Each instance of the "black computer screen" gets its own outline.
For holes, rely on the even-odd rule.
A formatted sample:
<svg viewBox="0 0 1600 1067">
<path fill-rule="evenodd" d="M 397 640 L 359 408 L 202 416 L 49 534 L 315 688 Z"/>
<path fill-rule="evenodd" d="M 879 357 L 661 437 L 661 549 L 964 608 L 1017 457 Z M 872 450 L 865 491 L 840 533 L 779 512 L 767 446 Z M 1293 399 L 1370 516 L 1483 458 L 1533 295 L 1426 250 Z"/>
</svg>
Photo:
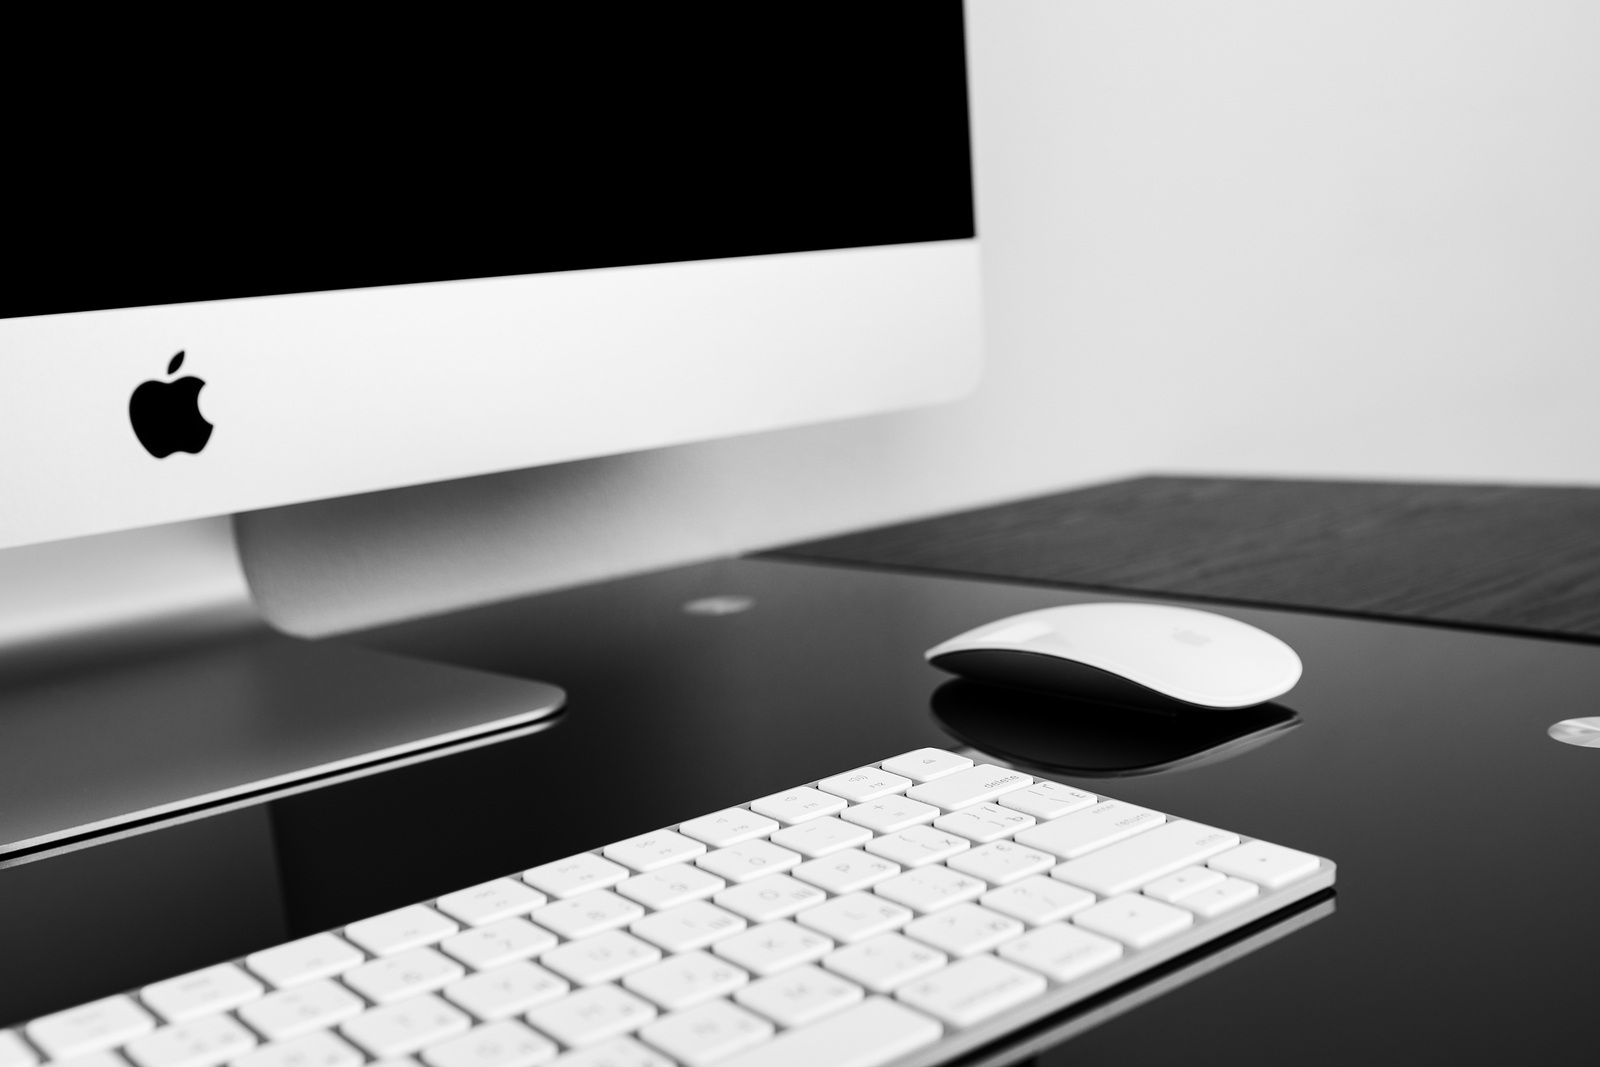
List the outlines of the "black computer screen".
<svg viewBox="0 0 1600 1067">
<path fill-rule="evenodd" d="M 956 1 L 817 3 L 766 5 L 581 5 L 571 14 L 532 4 L 513 20 L 461 22 L 436 12 L 412 24 L 332 35 L 317 25 L 266 28 L 230 52 L 225 35 L 175 62 L 173 52 L 100 55 L 57 74 L 81 81 L 77 104 L 15 111 L 9 183 L 12 208 L 0 293 L 0 317 L 396 284 L 962 238 L 974 235 L 961 7 Z"/>
</svg>

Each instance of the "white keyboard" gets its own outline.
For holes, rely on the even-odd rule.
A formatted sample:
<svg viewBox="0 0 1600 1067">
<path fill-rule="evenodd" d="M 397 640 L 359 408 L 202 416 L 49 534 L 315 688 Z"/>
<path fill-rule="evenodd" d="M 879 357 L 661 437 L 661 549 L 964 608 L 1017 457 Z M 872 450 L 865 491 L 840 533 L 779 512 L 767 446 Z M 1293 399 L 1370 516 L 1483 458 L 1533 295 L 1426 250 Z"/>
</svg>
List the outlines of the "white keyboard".
<svg viewBox="0 0 1600 1067">
<path fill-rule="evenodd" d="M 968 1051 L 1329 886 L 1336 871 L 1325 859 L 936 749 L 922 749 L 585 853 L 33 1021 L 0 1035 L 0 1067 L 69 1062 L 75 1067 L 395 1067 L 701 1067 L 869 1067 L 929 1064 Z"/>
</svg>

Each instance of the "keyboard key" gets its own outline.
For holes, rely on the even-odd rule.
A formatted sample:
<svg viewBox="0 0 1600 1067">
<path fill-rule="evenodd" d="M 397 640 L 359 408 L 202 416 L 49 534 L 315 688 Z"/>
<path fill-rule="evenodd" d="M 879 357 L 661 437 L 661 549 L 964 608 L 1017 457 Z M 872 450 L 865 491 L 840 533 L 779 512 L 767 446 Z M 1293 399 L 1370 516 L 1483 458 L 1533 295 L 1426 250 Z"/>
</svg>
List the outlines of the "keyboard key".
<svg viewBox="0 0 1600 1067">
<path fill-rule="evenodd" d="M 971 847 L 971 842 L 966 838 L 927 826 L 918 825 L 876 838 L 864 846 L 866 851 L 890 860 L 904 867 L 916 867 L 944 860 Z"/>
<path fill-rule="evenodd" d="M 436 902 L 437 908 L 454 919 L 469 926 L 480 926 L 523 915 L 548 901 L 546 895 L 510 878 L 500 878 L 442 896 Z"/>
<path fill-rule="evenodd" d="M 880 768 L 885 771 L 908 778 L 915 782 L 924 783 L 973 767 L 973 760 L 940 749 L 924 748 L 897 756 L 882 763 Z"/>
<path fill-rule="evenodd" d="M 504 1020 L 480 1026 L 465 1035 L 433 1046 L 422 1052 L 421 1057 L 430 1067 L 532 1067 L 550 1062 L 556 1057 L 558 1050 L 552 1042 L 517 1021 Z"/>
<path fill-rule="evenodd" d="M 1228 878 L 1224 882 L 1193 893 L 1182 898 L 1181 905 L 1205 918 L 1215 917 L 1246 903 L 1259 895 L 1259 886 L 1251 882 L 1235 878 Z"/>
<path fill-rule="evenodd" d="M 779 920 L 754 927 L 717 943 L 711 951 L 758 976 L 766 976 L 788 968 L 820 959 L 833 948 L 833 942 L 826 936 L 800 926 L 789 920 Z"/>
<path fill-rule="evenodd" d="M 877 895 L 906 906 L 921 914 L 931 913 L 956 904 L 975 900 L 989 888 L 983 880 L 941 866 L 933 865 L 906 872 L 879 884 L 874 890 Z"/>
<path fill-rule="evenodd" d="M 534 922 L 569 939 L 578 939 L 623 926 L 643 916 L 645 910 L 638 904 L 619 896 L 610 890 L 600 889 L 554 902 L 537 909 L 530 916 Z"/>
<path fill-rule="evenodd" d="M 346 973 L 343 977 L 345 984 L 375 1003 L 388 1003 L 423 992 L 433 992 L 462 977 L 465 971 L 461 964 L 430 948 L 420 948 L 371 961 Z"/>
<path fill-rule="evenodd" d="M 435 943 L 460 930 L 459 924 L 425 905 L 418 904 L 402 908 L 353 923 L 345 927 L 344 934 L 352 942 L 376 956 L 388 955 Z"/>
<path fill-rule="evenodd" d="M 872 839 L 873 833 L 869 829 L 830 817 L 822 817 L 782 829 L 772 834 L 770 840 L 775 845 L 793 850 L 808 858 L 816 858 L 861 845 Z"/>
<path fill-rule="evenodd" d="M 704 843 L 671 830 L 659 830 L 607 846 L 603 851 L 605 858 L 629 867 L 635 871 L 648 872 L 671 864 L 689 861 L 707 851 Z"/>
<path fill-rule="evenodd" d="M 283 1041 L 315 1030 L 328 1028 L 361 1012 L 366 1006 L 360 998 L 338 983 L 329 979 L 320 979 L 285 990 L 281 990 L 240 1008 L 238 1014 L 244 1021 L 270 1041 Z"/>
<path fill-rule="evenodd" d="M 979 878 L 994 885 L 1001 885 L 1019 880 L 1048 871 L 1057 862 L 1055 856 L 1010 841 L 1002 840 L 989 843 L 951 857 L 947 862 L 949 868 Z"/>
<path fill-rule="evenodd" d="M 752 802 L 750 807 L 753 812 L 776 820 L 786 825 L 793 825 L 815 818 L 839 813 L 847 807 L 848 803 L 844 798 L 825 793 L 810 787 L 801 787 L 764 797 Z"/>
<path fill-rule="evenodd" d="M 1126 894 L 1102 901 L 1073 916 L 1073 922 L 1095 932 L 1114 938 L 1132 947 L 1144 948 L 1181 931 L 1193 924 L 1194 918 L 1191 912 L 1136 894 Z"/>
<path fill-rule="evenodd" d="M 562 1055 L 554 1067 L 676 1067 L 673 1061 L 629 1037 L 619 1037 Z"/>
<path fill-rule="evenodd" d="M 483 1020 L 505 1018 L 556 999 L 569 991 L 571 985 L 567 981 L 534 963 L 523 960 L 474 974 L 446 986 L 442 993 L 448 1000 Z"/>
<path fill-rule="evenodd" d="M 540 960 L 541 964 L 577 985 L 586 986 L 615 980 L 659 961 L 663 955 L 658 948 L 624 931 L 610 930 L 576 941 L 568 942 L 544 954 Z"/>
<path fill-rule="evenodd" d="M 332 933 L 322 933 L 254 953 L 245 958 L 245 964 L 250 970 L 276 987 L 283 988 L 336 975 L 361 963 L 366 958 L 362 952 Z"/>
<path fill-rule="evenodd" d="M 871 893 L 857 892 L 833 898 L 822 904 L 799 913 L 796 918 L 798 922 L 839 942 L 848 943 L 864 939 L 899 928 L 914 916 L 910 909 Z"/>
<path fill-rule="evenodd" d="M 591 853 L 582 853 L 577 855 L 529 869 L 521 875 L 524 882 L 558 900 L 616 884 L 633 873 L 628 868 Z"/>
<path fill-rule="evenodd" d="M 178 1022 L 232 1009 L 256 999 L 266 993 L 263 985 L 233 964 L 223 964 L 147 986 L 140 992 L 140 1000 L 170 1022 Z"/>
<path fill-rule="evenodd" d="M 1151 810 L 1118 801 L 1107 801 L 1094 806 L 1038 825 L 1015 834 L 1015 840 L 1024 845 L 1049 852 L 1064 859 L 1071 859 L 1163 824 L 1166 816 Z"/>
<path fill-rule="evenodd" d="M 993 799 L 1031 784 L 1035 781 L 1031 776 L 990 764 L 983 764 L 950 774 L 914 787 L 905 794 L 911 799 L 934 805 L 947 813 L 984 801 Z"/>
<path fill-rule="evenodd" d="M 1219 871 L 1260 884 L 1270 889 L 1280 888 L 1315 872 L 1320 866 L 1320 860 L 1316 856 L 1257 840 L 1247 843 L 1231 851 L 1220 854 L 1209 861 L 1208 866 Z"/>
<path fill-rule="evenodd" d="M 780 824 L 775 820 L 742 808 L 731 808 L 690 820 L 679 825 L 678 832 L 702 842 L 713 848 L 723 848 L 765 836 L 778 828 Z"/>
<path fill-rule="evenodd" d="M 72 1009 L 35 1019 L 24 1028 L 27 1037 L 53 1059 L 67 1059 L 107 1050 L 155 1029 L 155 1019 L 126 996 L 119 995 L 92 1002 Z"/>
<path fill-rule="evenodd" d="M 1037 820 L 1032 816 L 986 801 L 940 817 L 933 824 L 936 829 L 957 833 L 975 842 L 983 843 L 1010 837 L 1018 831 L 1035 825 Z"/>
<path fill-rule="evenodd" d="M 689 1067 L 700 1067 L 761 1043 L 774 1034 L 774 1026 L 766 1019 L 721 999 L 663 1017 L 643 1027 L 639 1034 L 641 1039 L 674 1057 Z"/>
<path fill-rule="evenodd" d="M 988 955 L 979 955 L 956 963 L 927 977 L 907 983 L 896 992 L 897 999 L 955 1026 L 966 1027 L 1013 1007 L 1043 992 L 1047 987 L 1046 979 L 1038 973 Z"/>
<path fill-rule="evenodd" d="M 839 816 L 842 820 L 863 826 L 877 833 L 891 833 L 917 825 L 930 823 L 941 814 L 937 807 L 908 799 L 902 796 L 891 796 L 885 798 L 849 807 Z"/>
<path fill-rule="evenodd" d="M 408 1055 L 424 1047 L 464 1032 L 471 1026 L 471 1019 L 463 1012 L 430 993 L 377 1007 L 339 1025 L 342 1035 L 376 1058 Z"/>
<path fill-rule="evenodd" d="M 903 933 L 956 957 L 964 957 L 991 949 L 1023 932 L 1024 928 L 1020 921 L 974 904 L 960 904 L 935 914 L 922 917 L 906 925 Z"/>
<path fill-rule="evenodd" d="M 863 990 L 855 984 L 812 965 L 804 965 L 752 983 L 737 991 L 733 997 L 739 1004 L 763 1015 L 784 1027 L 800 1026 L 817 1020 L 860 1001 L 864 995 Z"/>
<path fill-rule="evenodd" d="M 1094 794 L 1057 783 L 1041 780 L 1028 787 L 1011 792 L 998 799 L 997 804 L 1030 815 L 1039 820 L 1050 820 L 1093 805 L 1099 798 Z"/>
<path fill-rule="evenodd" d="M 899 873 L 901 869 L 899 865 L 883 858 L 870 855 L 858 849 L 852 848 L 801 864 L 792 869 L 793 876 L 837 895 L 865 889 Z"/>
<path fill-rule="evenodd" d="M 871 997 L 860 1004 L 827 1017 L 818 1022 L 788 1030 L 767 1043 L 752 1050 L 719 1062 L 721 1067 L 879 1067 L 938 1040 L 943 1028 L 929 1017 L 881 997 Z"/>
<path fill-rule="evenodd" d="M 9 1030 L 0 1030 L 0 1067 L 34 1067 L 39 1061 L 38 1055 L 15 1033 Z"/>
<path fill-rule="evenodd" d="M 800 863 L 802 859 L 799 853 L 772 844 L 764 840 L 754 840 L 737 845 L 712 851 L 696 859 L 696 865 L 735 884 L 770 874 L 782 872 Z"/>
<path fill-rule="evenodd" d="M 398 1056 L 372 1061 L 370 1067 L 424 1067 L 420 1060 L 414 1056 Z"/>
<path fill-rule="evenodd" d="M 214 1067 L 251 1051 L 257 1045 L 257 1037 L 228 1015 L 217 1014 L 167 1026 L 129 1041 L 123 1050 L 128 1059 L 140 1067 Z"/>
<path fill-rule="evenodd" d="M 581 989 L 564 998 L 530 1010 L 525 1018 L 536 1027 L 568 1047 L 581 1047 L 632 1032 L 656 1016 L 656 1009 L 645 1000 L 614 985 L 602 984 Z"/>
<path fill-rule="evenodd" d="M 349 1044 L 330 1032 L 317 1030 L 289 1040 L 278 1041 L 260 1048 L 233 1061 L 232 1067 L 361 1067 L 366 1058 Z"/>
<path fill-rule="evenodd" d="M 627 976 L 622 982 L 629 990 L 647 998 L 664 1010 L 677 1011 L 735 991 L 750 981 L 748 973 L 731 963 L 703 951 L 692 951 L 670 957 L 656 964 Z"/>
<path fill-rule="evenodd" d="M 522 918 L 510 918 L 491 924 L 470 929 L 445 939 L 438 945 L 441 950 L 470 967 L 480 970 L 497 967 L 512 961 L 531 958 L 555 946 L 558 939 L 548 931 Z"/>
<path fill-rule="evenodd" d="M 1206 888 L 1223 883 L 1227 878 L 1221 872 L 1198 866 L 1189 866 L 1144 885 L 1142 893 L 1167 903 L 1179 903 L 1185 896 Z"/>
<path fill-rule="evenodd" d="M 1120 958 L 1124 950 L 1118 942 L 1065 923 L 1058 923 L 1041 926 L 999 946 L 996 951 L 1000 957 L 1038 971 L 1055 982 L 1069 982 Z"/>
<path fill-rule="evenodd" d="M 1030 925 L 1039 925 L 1060 920 L 1093 904 L 1096 897 L 1091 893 L 1044 876 L 1034 876 L 1019 882 L 991 890 L 978 900 L 982 906 L 1019 919 Z"/>
<path fill-rule="evenodd" d="M 1129 892 L 1157 878 L 1202 861 L 1237 845 L 1237 835 L 1187 820 L 1169 822 L 1060 865 L 1051 872 L 1053 877 L 1107 896 Z"/>
<path fill-rule="evenodd" d="M 948 962 L 948 957 L 938 950 L 898 933 L 888 933 L 838 949 L 823 958 L 822 965 L 832 971 L 858 982 L 875 993 L 888 993 L 907 981 L 924 976 L 941 968 Z"/>
<path fill-rule="evenodd" d="M 822 902 L 827 897 L 822 890 L 784 874 L 775 874 L 753 880 L 724 890 L 714 895 L 713 900 L 717 905 L 742 916 L 753 923 L 762 923 L 789 917 L 801 910 Z"/>
<path fill-rule="evenodd" d="M 832 776 L 817 783 L 818 789 L 844 798 L 854 804 L 902 792 L 913 784 L 912 780 L 900 775 L 870 767 L 864 767 L 843 774 Z"/>
<path fill-rule="evenodd" d="M 555 1067 L 676 1067 L 673 1061 L 630 1037 L 618 1037 L 578 1050 L 569 1052 L 557 1059 Z"/>
<path fill-rule="evenodd" d="M 710 896 L 726 886 L 725 880 L 699 868 L 687 864 L 677 863 L 626 879 L 615 886 L 615 892 L 653 909 L 663 909 Z"/>
<path fill-rule="evenodd" d="M 695 901 L 674 908 L 656 912 L 632 924 L 631 931 L 671 953 L 702 948 L 741 931 L 748 925 L 745 919 L 709 902 Z"/>
</svg>

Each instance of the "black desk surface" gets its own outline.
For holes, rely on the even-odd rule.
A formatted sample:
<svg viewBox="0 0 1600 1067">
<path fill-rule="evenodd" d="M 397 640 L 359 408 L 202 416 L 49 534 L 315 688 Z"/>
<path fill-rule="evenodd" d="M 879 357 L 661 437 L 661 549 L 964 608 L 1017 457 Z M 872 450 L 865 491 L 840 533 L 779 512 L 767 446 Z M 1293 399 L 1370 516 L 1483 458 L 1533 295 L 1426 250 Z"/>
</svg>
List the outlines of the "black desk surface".
<svg viewBox="0 0 1600 1067">
<path fill-rule="evenodd" d="M 318 791 L 0 869 L 0 1021 L 23 1019 L 656 827 L 925 744 L 956 745 L 930 714 L 929 697 L 944 679 L 920 658 L 936 640 L 1006 613 L 1093 598 L 1053 588 L 753 559 L 686 568 L 370 632 L 359 639 L 373 645 L 551 681 L 570 690 L 570 710 L 545 733 Z M 1305 613 L 1226 609 L 1289 640 L 1306 662 L 1305 680 L 1285 700 L 1303 723 L 1229 759 L 1153 775 L 1080 781 L 1095 791 L 1332 857 L 1341 869 L 1333 913 L 1077 1037 L 1042 1056 L 1049 1064 L 1298 1062 L 1548 1062 L 1590 1055 L 1600 928 L 1593 915 L 1600 856 L 1589 820 L 1600 805 L 1600 751 L 1561 745 L 1545 735 L 1553 721 L 1596 713 L 1600 647 Z M 720 593 L 753 596 L 754 609 L 721 617 L 685 614 L 684 602 Z"/>
</svg>

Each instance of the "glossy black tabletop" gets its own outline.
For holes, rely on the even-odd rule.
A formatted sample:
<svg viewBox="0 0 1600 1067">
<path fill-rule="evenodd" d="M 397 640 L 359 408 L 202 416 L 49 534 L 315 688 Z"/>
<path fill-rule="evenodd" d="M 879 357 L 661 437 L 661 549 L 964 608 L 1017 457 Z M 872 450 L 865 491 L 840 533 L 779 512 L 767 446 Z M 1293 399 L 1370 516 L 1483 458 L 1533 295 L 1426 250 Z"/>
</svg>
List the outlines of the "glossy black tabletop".
<svg viewBox="0 0 1600 1067">
<path fill-rule="evenodd" d="M 569 709 L 545 732 L 379 775 L 0 868 L 0 1021 L 16 1021 L 676 821 L 922 745 L 964 746 L 989 726 L 980 708 L 932 705 L 946 677 L 922 662 L 923 649 L 972 625 L 1035 607 L 1105 598 L 1058 589 L 755 559 L 695 566 L 358 634 L 351 641 L 556 683 L 569 690 Z M 1305 660 L 1305 678 L 1243 742 L 1209 757 L 1154 760 L 1164 771 L 1069 780 L 1112 796 L 1330 857 L 1340 865 L 1333 912 L 1044 1052 L 1049 1064 L 1153 1063 L 1550 1062 L 1589 1055 L 1600 931 L 1594 916 L 1600 852 L 1590 821 L 1600 806 L 1600 751 L 1559 744 L 1545 733 L 1554 721 L 1600 713 L 1600 646 L 1297 613 L 1222 608 L 1287 640 Z M 996 743 L 1023 762 L 1032 737 L 1045 761 L 1070 762 L 1075 741 L 1070 711 L 1058 731 L 1038 708 L 995 700 Z M 720 595 L 751 598 L 745 612 L 684 611 L 686 603 Z"/>
</svg>

